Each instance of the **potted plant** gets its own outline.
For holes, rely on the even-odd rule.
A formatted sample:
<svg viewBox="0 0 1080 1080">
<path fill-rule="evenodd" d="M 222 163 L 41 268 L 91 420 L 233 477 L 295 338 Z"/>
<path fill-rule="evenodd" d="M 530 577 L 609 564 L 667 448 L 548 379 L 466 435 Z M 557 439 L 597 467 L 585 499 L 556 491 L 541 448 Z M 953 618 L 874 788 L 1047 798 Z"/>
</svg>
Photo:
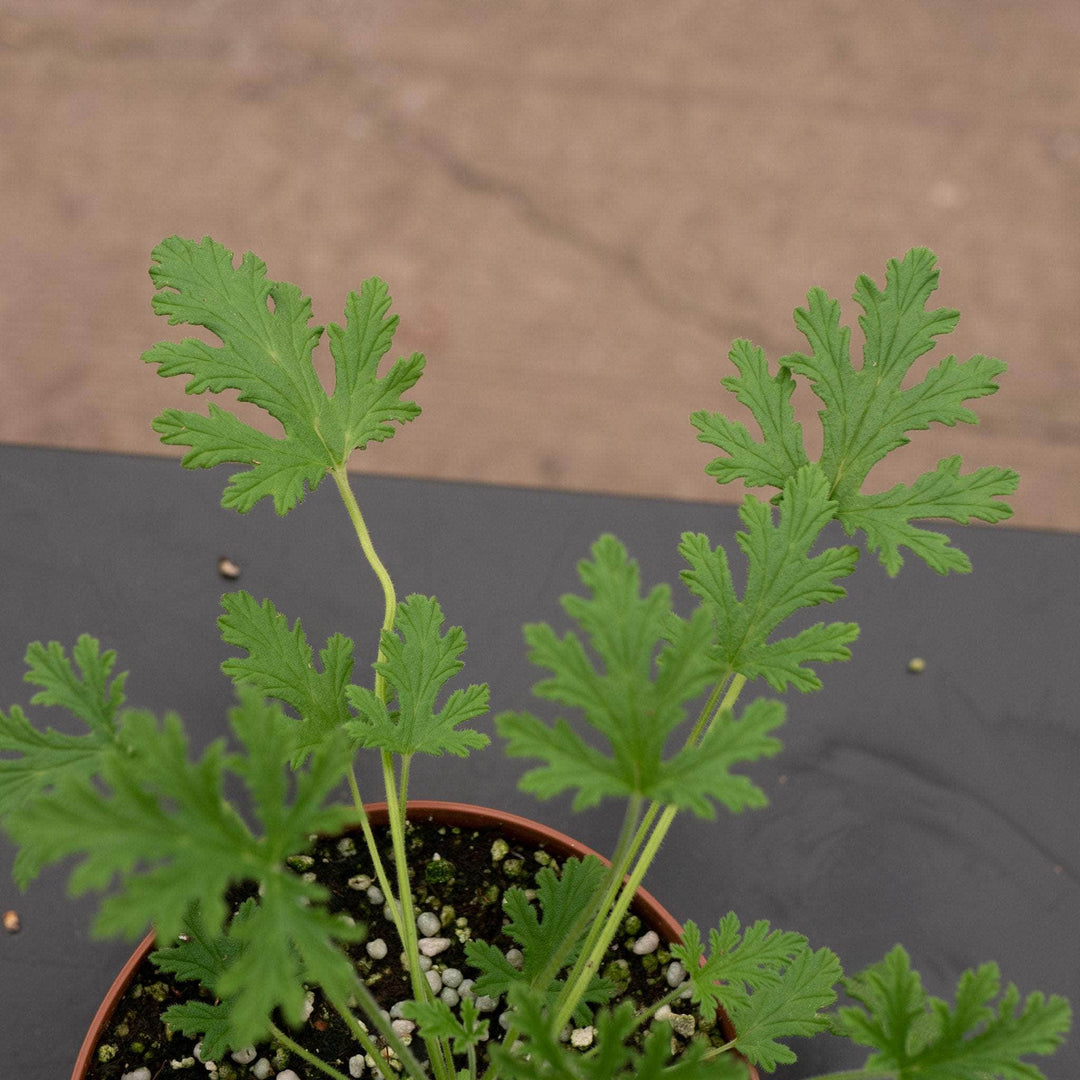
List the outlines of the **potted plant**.
<svg viewBox="0 0 1080 1080">
<path fill-rule="evenodd" d="M 88 728 L 77 736 L 34 727 L 18 706 L 0 718 L 0 820 L 20 847 L 15 876 L 24 885 L 47 863 L 79 855 L 71 887 L 105 892 L 94 931 L 135 937 L 153 924 L 159 967 L 203 989 L 163 1013 L 213 1074 L 261 1076 L 251 1049 L 268 1038 L 295 1049 L 309 1074 L 462 1077 L 744 1076 L 795 1060 L 783 1038 L 830 1030 L 869 1048 L 866 1066 L 846 1078 L 1041 1077 L 1026 1057 L 1054 1052 L 1071 1021 L 1065 999 L 1002 989 L 994 964 L 964 973 L 952 1006 L 927 996 L 902 947 L 847 979 L 835 954 L 794 933 L 724 915 L 706 935 L 691 921 L 669 947 L 668 988 L 653 1002 L 622 1000 L 608 963 L 649 865 L 679 811 L 705 816 L 763 805 L 764 792 L 732 766 L 777 754 L 784 705 L 763 697 L 735 709 L 748 683 L 761 679 L 775 692 L 821 686 L 814 665 L 849 658 L 856 625 L 822 622 L 785 635 L 782 625 L 798 610 L 839 600 L 860 555 L 853 545 L 822 547 L 822 530 L 836 520 L 895 576 L 903 547 L 942 574 L 971 568 L 945 536 L 913 523 L 928 518 L 1001 521 L 1018 477 L 1001 467 L 962 473 L 959 457 L 883 494 L 862 491 L 868 472 L 915 429 L 976 420 L 963 402 L 995 392 L 1004 364 L 990 357 L 945 358 L 914 386 L 902 385 L 913 363 L 957 323 L 956 311 L 925 309 L 937 282 L 936 257 L 921 248 L 889 263 L 884 288 L 861 276 L 855 290 L 865 342 L 863 365 L 853 366 L 838 304 L 816 288 L 794 318 L 811 351 L 783 357 L 774 375 L 760 348 L 737 340 L 725 385 L 755 416 L 761 437 L 719 413 L 694 413 L 699 438 L 722 452 L 705 470 L 716 479 L 775 490 L 770 502 L 747 494 L 740 509 L 747 584 L 737 589 L 726 549 L 702 534 L 684 534 L 680 547 L 693 611 L 678 616 L 666 585 L 643 591 L 637 566 L 618 539 L 605 534 L 578 566 L 584 592 L 562 599 L 574 631 L 526 625 L 530 659 L 546 672 L 535 693 L 584 721 L 584 728 L 518 711 L 494 717 L 508 754 L 535 762 L 520 784 L 541 798 L 572 791 L 576 808 L 614 797 L 625 801 L 624 824 L 608 865 L 562 854 L 533 888 L 509 888 L 501 897 L 516 951 L 465 938 L 473 992 L 441 995 L 443 936 L 415 905 L 426 876 L 410 858 L 409 775 L 415 754 L 470 756 L 489 741 L 470 724 L 487 712 L 487 686 L 455 684 L 466 639 L 431 596 L 399 598 L 346 475 L 352 452 L 388 438 L 420 412 L 406 397 L 425 362 L 418 353 L 379 371 L 396 329 L 386 285 L 373 277 L 347 299 L 344 326 L 328 326 L 336 386 L 328 395 L 310 362 L 322 328 L 310 326 L 311 304 L 294 285 L 271 281 L 256 256 L 174 237 L 153 250 L 154 308 L 171 322 L 203 326 L 221 341 L 160 342 L 144 356 L 164 376 L 189 375 L 188 393 L 234 389 L 281 424 L 282 436 L 266 435 L 212 402 L 207 415 L 168 408 L 153 423 L 165 443 L 189 447 L 184 466 L 246 465 L 228 480 L 222 504 L 244 513 L 265 497 L 284 516 L 330 474 L 385 600 L 371 684 L 360 675 L 352 640 L 336 633 L 315 658 L 299 623 L 242 590 L 225 594 L 219 632 L 240 653 L 223 662 L 239 698 L 229 722 L 233 739 L 191 756 L 180 720 L 122 708 L 124 675 L 114 676 L 115 656 L 84 635 L 68 655 L 58 643 L 30 645 L 28 679 L 41 687 L 31 703 L 64 706 Z M 326 837 L 359 851 L 373 868 L 367 884 L 399 938 L 410 996 L 389 1017 L 356 963 L 371 931 L 336 909 L 309 860 Z M 321 1061 L 298 1042 L 315 994 L 352 1036 L 354 1053 Z M 822 400 L 823 453 L 810 462 L 790 403 L 798 377 Z M 381 761 L 387 835 L 378 837 L 353 762 L 368 751 Z M 499 991 L 498 1024 L 479 1005 Z M 679 1030 L 688 1015 L 711 1037 Z M 718 1009 L 735 1025 L 716 1036 Z"/>
</svg>

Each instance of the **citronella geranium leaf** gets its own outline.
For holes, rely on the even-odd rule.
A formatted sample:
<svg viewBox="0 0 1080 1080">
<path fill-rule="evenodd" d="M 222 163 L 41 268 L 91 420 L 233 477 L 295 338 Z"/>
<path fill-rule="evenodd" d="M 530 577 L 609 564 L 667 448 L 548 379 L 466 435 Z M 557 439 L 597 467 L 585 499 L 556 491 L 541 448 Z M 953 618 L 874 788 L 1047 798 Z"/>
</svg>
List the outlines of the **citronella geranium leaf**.
<svg viewBox="0 0 1080 1080">
<path fill-rule="evenodd" d="M 803 445 L 801 426 L 795 421 L 790 399 L 796 385 L 789 371 L 782 367 L 776 376 L 770 376 L 763 350 L 743 339 L 734 342 L 729 357 L 741 374 L 737 377 L 728 377 L 721 380 L 723 386 L 735 393 L 738 400 L 751 410 L 762 432 L 763 440 L 756 441 L 745 426 L 722 415 L 699 411 L 690 420 L 699 430 L 699 440 L 724 448 L 729 456 L 715 459 L 705 470 L 722 484 L 741 478 L 750 486 L 772 486 L 780 488 L 808 461 Z"/>
<path fill-rule="evenodd" d="M 690 976 L 691 998 L 703 1015 L 711 1015 L 719 1006 L 730 1012 L 747 1004 L 751 991 L 779 984 L 781 971 L 808 948 L 806 938 L 800 934 L 772 929 L 766 920 L 760 920 L 742 931 L 737 915 L 730 911 L 709 934 L 709 949 L 705 950 L 697 924 L 689 919 L 685 925 L 681 942 L 672 946 L 672 955 L 683 964 Z"/>
<path fill-rule="evenodd" d="M 228 934 L 245 947 L 215 988 L 222 997 L 233 999 L 230 1025 L 236 1046 L 266 1033 L 269 1013 L 278 1006 L 295 1021 L 303 1007 L 303 978 L 340 989 L 355 976 L 349 960 L 333 943 L 355 939 L 359 931 L 337 922 L 319 904 L 326 890 L 286 870 L 287 857 L 308 847 L 313 834 L 339 828 L 349 816 L 345 808 L 327 804 L 349 764 L 347 742 L 343 732 L 316 749 L 306 767 L 285 780 L 287 764 L 295 754 L 296 723 L 248 692 L 231 715 L 231 724 L 244 752 L 230 755 L 219 740 L 195 760 L 189 760 L 186 739 L 178 719 L 171 715 L 161 725 L 148 713 L 129 709 L 119 719 L 120 746 L 106 753 L 99 786 L 85 777 L 68 777 L 51 792 L 29 801 L 9 823 L 18 843 L 33 845 L 44 862 L 80 855 L 69 882 L 74 894 L 94 890 L 106 893 L 94 925 L 95 933 L 137 936 L 153 921 L 161 941 L 171 940 L 182 930 L 197 902 L 209 934 L 219 933 L 226 920 L 225 890 L 232 884 L 251 879 L 260 885 L 259 903 L 247 920 L 229 927 Z M 255 834 L 224 794 L 226 773 L 238 774 L 245 782 L 262 833 Z"/>
<path fill-rule="evenodd" d="M 238 685 L 252 686 L 263 695 L 283 702 L 295 709 L 301 721 L 297 742 L 298 763 L 332 731 L 341 726 L 351 717 L 344 692 L 352 673 L 354 658 L 353 641 L 339 634 L 334 634 L 320 652 L 322 671 L 315 670 L 312 651 L 298 619 L 290 630 L 285 618 L 268 599 L 259 604 L 248 592 L 240 591 L 222 596 L 225 614 L 217 620 L 224 641 L 244 649 L 248 656 L 227 659 L 221 669 Z"/>
<path fill-rule="evenodd" d="M 520 786 L 543 798 L 577 787 L 574 808 L 590 807 L 606 796 L 639 794 L 711 816 L 713 800 L 746 806 L 757 800 L 744 778 L 729 775 L 727 765 L 775 752 L 777 744 L 764 733 L 782 719 L 782 714 L 757 712 L 745 727 L 719 723 L 701 745 L 664 758 L 669 735 L 685 718 L 685 704 L 721 678 L 726 668 L 716 659 L 712 613 L 701 606 L 686 620 L 673 614 L 668 587 L 659 586 L 642 596 L 639 568 L 616 538 L 604 535 L 592 548 L 593 559 L 580 562 L 579 573 L 591 596 L 564 596 L 562 605 L 587 635 L 598 662 L 593 662 L 580 638 L 572 631 L 560 637 L 545 623 L 525 627 L 531 661 L 553 673 L 534 687 L 536 695 L 583 710 L 587 723 L 608 741 L 610 754 L 587 743 L 560 717 L 551 725 L 527 713 L 503 713 L 495 721 L 510 756 L 539 758 L 546 763 L 525 773 Z"/>
<path fill-rule="evenodd" d="M 945 534 L 911 525 L 911 520 L 947 516 L 965 525 L 973 518 L 992 523 L 1011 516 L 1011 509 L 996 496 L 1009 494 L 1016 488 L 1017 476 L 1012 471 L 995 467 L 984 467 L 966 475 L 960 475 L 961 459 L 955 456 L 940 462 L 935 470 L 924 474 L 911 486 L 900 484 L 883 493 L 852 496 L 838 516 L 850 536 L 857 528 L 865 531 L 868 546 L 879 551 L 881 561 L 891 575 L 896 575 L 903 562 L 899 547 L 906 547 L 940 573 L 970 571 L 971 565 L 966 554 L 951 546 Z M 942 507 L 949 507 L 949 514 L 942 513 Z"/>
<path fill-rule="evenodd" d="M 809 291 L 806 308 L 795 309 L 795 323 L 810 344 L 810 354 L 794 353 L 781 358 L 779 374 L 771 378 L 761 351 L 740 340 L 730 354 L 741 376 L 722 380 L 754 414 L 763 438 L 756 442 L 742 424 L 702 411 L 691 417 L 701 439 L 725 451 L 706 470 L 722 483 L 740 477 L 750 484 L 783 487 L 805 462 L 801 430 L 790 407 L 793 375 L 804 377 L 822 402 L 823 449 L 819 464 L 828 479 L 835 515 L 850 535 L 861 528 L 891 575 L 902 565 L 897 546 L 907 546 L 940 573 L 971 568 L 964 556 L 950 547 L 947 537 L 910 525 L 913 520 L 944 517 L 964 524 L 974 519 L 991 522 L 1010 516 L 1011 510 L 1000 498 L 1014 491 L 1019 478 L 1009 470 L 990 468 L 961 476 L 958 459 L 947 459 L 908 487 L 901 485 L 882 495 L 862 492 L 872 467 L 892 450 L 909 442 L 908 434 L 935 424 L 977 423 L 977 417 L 963 403 L 995 392 L 1004 363 L 980 354 L 962 362 L 948 355 L 912 386 L 902 386 L 914 362 L 933 348 L 936 338 L 954 329 L 959 313 L 946 309 L 926 310 L 926 303 L 937 285 L 936 257 L 925 248 L 914 248 L 901 260 L 890 260 L 883 291 L 868 276 L 859 277 L 853 297 L 864 311 L 859 320 L 864 336 L 862 365 L 856 369 L 850 356 L 850 329 L 840 325 L 840 306 L 819 288 Z"/>
<path fill-rule="evenodd" d="M 954 1007 L 925 993 L 919 974 L 911 969 L 909 955 L 898 945 L 884 959 L 845 981 L 847 993 L 862 1005 L 839 1008 L 836 1029 L 859 1044 L 874 1047 L 866 1067 L 892 1072 L 902 1080 L 1045 1080 L 1038 1067 L 1021 1059 L 1029 1055 L 1049 1055 L 1060 1045 L 1071 1023 L 1071 1010 L 1065 998 L 1032 993 L 1022 1003 L 1017 989 L 1010 984 L 1002 994 L 997 964 L 987 964 L 963 974 L 958 983 Z"/>
<path fill-rule="evenodd" d="M 654 1024 L 639 1048 L 629 1042 L 640 1024 L 631 1002 L 624 1002 L 613 1010 L 601 1009 L 595 1019 L 593 1044 L 587 1053 L 569 1047 L 554 1035 L 542 1000 L 530 994 L 523 983 L 510 988 L 508 996 L 515 1028 L 523 1038 L 512 1047 L 504 1043 L 491 1046 L 490 1055 L 499 1075 L 518 1080 L 712 1080 L 739 1080 L 746 1077 L 745 1063 L 730 1053 L 706 1060 L 704 1043 L 695 1041 L 686 1046 L 676 1058 L 671 1055 L 671 1027 L 665 1023 Z"/>
<path fill-rule="evenodd" d="M 192 1000 L 170 1006 L 162 1012 L 161 1018 L 164 1023 L 190 1037 L 198 1037 L 200 1044 L 200 1059 L 205 1062 L 215 1062 L 230 1050 L 234 1044 L 230 1041 L 231 1022 L 229 1006 L 223 1002 L 214 1003 L 200 1000 Z"/>
<path fill-rule="evenodd" d="M 75 735 L 32 725 L 20 707 L 14 705 L 7 716 L 0 710 L 0 753 L 17 756 L 0 758 L 0 820 L 16 813 L 27 802 L 72 778 L 88 779 L 101 771 L 104 756 L 117 745 L 117 713 L 124 700 L 125 672 L 109 681 L 115 662 L 115 652 L 101 650 L 97 640 L 83 634 L 73 649 L 71 660 L 58 642 L 30 644 L 25 657 L 28 669 L 24 679 L 42 688 L 31 699 L 32 704 L 63 707 L 89 727 L 88 733 Z M 36 876 L 46 856 L 32 842 L 19 849 L 14 866 L 15 879 L 23 888 Z"/>
<path fill-rule="evenodd" d="M 784 619 L 800 608 L 832 602 L 846 594 L 836 580 L 853 572 L 859 556 L 855 547 L 829 548 L 811 557 L 810 552 L 837 507 L 829 496 L 827 479 L 816 465 L 801 467 L 786 484 L 779 501 L 779 523 L 774 523 L 773 508 L 748 494 L 739 512 L 748 531 L 737 533 L 737 540 L 748 561 L 747 582 L 742 601 L 737 596 L 726 552 L 721 546 L 714 549 L 704 534 L 684 534 L 679 550 L 691 567 L 680 575 L 692 592 L 704 600 L 714 614 L 718 654 L 724 665 L 747 678 L 762 677 L 781 692 L 791 683 L 803 691 L 820 688 L 820 679 L 804 664 L 850 658 L 846 645 L 856 638 L 858 629 L 854 624 L 817 624 L 795 636 L 769 643 L 769 636 Z"/>
<path fill-rule="evenodd" d="M 751 994 L 747 1003 L 734 1009 L 730 1015 L 737 1034 L 735 1045 L 752 1063 L 770 1072 L 779 1064 L 790 1064 L 796 1060 L 796 1054 L 778 1039 L 811 1036 L 829 1028 L 830 1019 L 821 1012 L 836 1001 L 836 987 L 843 973 L 835 953 L 823 948 L 815 951 L 806 946 L 781 973 L 776 983 L 765 986 Z"/>
<path fill-rule="evenodd" d="M 419 353 L 397 361 L 385 376 L 378 376 L 378 363 L 389 347 L 398 318 L 385 316 L 390 303 L 383 282 L 372 278 L 346 302 L 346 328 L 330 328 L 337 383 L 333 395 L 327 395 L 311 362 L 323 328 L 311 325 L 311 304 L 295 285 L 268 280 L 265 264 L 249 251 L 235 267 L 232 253 L 208 237 L 200 242 L 173 237 L 154 248 L 151 275 L 158 292 L 153 299 L 154 311 L 168 316 L 170 324 L 200 325 L 214 333 L 222 344 L 215 347 L 195 338 L 159 343 L 144 354 L 144 361 L 158 364 L 161 376 L 190 375 L 187 393 L 239 391 L 239 399 L 262 407 L 281 424 L 285 434 L 278 439 L 253 428 L 212 402 L 206 415 L 168 408 L 153 423 L 165 443 L 191 447 L 182 462 L 193 469 L 232 461 L 251 468 L 230 478 L 222 503 L 246 513 L 263 497 L 273 497 L 276 512 L 283 515 L 319 484 L 328 470 L 344 466 L 353 451 L 393 435 L 393 422 L 404 423 L 419 414 L 418 405 L 401 397 L 419 379 L 425 361 Z"/>
<path fill-rule="evenodd" d="M 476 1047 L 487 1040 L 490 1020 L 479 1018 L 479 1013 L 473 998 L 468 996 L 462 1000 L 459 1008 L 460 1016 L 454 1013 L 446 1003 L 437 999 L 431 1002 L 408 1001 L 401 1004 L 400 1012 L 403 1017 L 417 1021 L 423 1038 L 445 1038 L 453 1040 L 453 1053 L 460 1055 L 465 1054 L 470 1047 Z"/>
<path fill-rule="evenodd" d="M 451 692 L 440 710 L 436 711 L 437 699 L 444 684 L 465 666 L 460 658 L 466 647 L 466 637 L 461 627 L 452 627 L 443 635 L 444 614 L 435 598 L 412 594 L 398 608 L 393 631 L 383 631 L 381 638 L 382 659 L 374 665 L 394 691 L 396 708 L 391 709 L 370 689 L 353 685 L 346 688 L 347 697 L 359 715 L 346 728 L 361 746 L 374 746 L 393 753 L 408 755 L 419 752 L 436 755 L 448 752 L 460 756 L 488 744 L 488 737 L 472 729 L 459 729 L 457 725 L 486 713 L 489 694 L 487 684 L 475 684 Z"/>
<path fill-rule="evenodd" d="M 475 993 L 498 997 L 519 982 L 529 987 L 531 993 L 538 994 L 551 1006 L 565 983 L 557 977 L 543 986 L 541 979 L 551 956 L 564 949 L 564 967 L 573 963 L 578 955 L 579 942 L 566 947 L 566 939 L 574 923 L 595 899 L 603 884 L 604 868 L 598 859 L 591 857 L 583 860 L 567 858 L 559 876 L 549 867 L 542 868 L 537 877 L 537 906 L 532 905 L 524 889 L 514 888 L 507 890 L 502 903 L 508 920 L 503 929 L 521 948 L 524 960 L 520 968 L 511 964 L 502 951 L 488 943 L 479 941 L 466 943 L 466 954 L 470 963 L 481 971 L 473 987 Z M 594 976 L 587 987 L 577 1014 L 580 1023 L 587 1022 L 587 1005 L 609 1001 L 616 989 L 610 981 Z"/>
</svg>

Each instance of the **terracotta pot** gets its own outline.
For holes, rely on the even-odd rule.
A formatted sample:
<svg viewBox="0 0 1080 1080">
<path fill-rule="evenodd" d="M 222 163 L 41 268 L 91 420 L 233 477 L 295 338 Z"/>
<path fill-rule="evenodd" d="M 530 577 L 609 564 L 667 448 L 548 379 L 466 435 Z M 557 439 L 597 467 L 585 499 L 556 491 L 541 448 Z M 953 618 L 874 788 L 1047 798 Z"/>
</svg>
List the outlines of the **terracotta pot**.
<svg viewBox="0 0 1080 1080">
<path fill-rule="evenodd" d="M 469 804 L 435 801 L 411 800 L 406 808 L 409 820 L 437 820 L 445 825 L 479 828 L 500 829 L 510 836 L 533 845 L 542 845 L 560 858 L 595 856 L 607 864 L 608 860 L 585 845 L 562 833 L 536 822 L 519 816 Z M 94 1016 L 75 1063 L 71 1080 L 84 1080 L 97 1045 L 118 1003 L 128 988 L 136 971 L 156 945 L 155 936 L 152 931 L 138 946 L 116 978 Z M 669 945 L 681 936 L 681 925 L 646 889 L 640 888 L 633 905 L 633 911 Z M 386 825 L 388 816 L 385 804 L 376 803 L 366 806 L 369 818 L 373 825 Z M 722 1029 L 727 1039 L 735 1036 L 728 1016 L 721 1014 Z M 755 1068 L 747 1064 L 748 1080 L 761 1080 Z"/>
</svg>

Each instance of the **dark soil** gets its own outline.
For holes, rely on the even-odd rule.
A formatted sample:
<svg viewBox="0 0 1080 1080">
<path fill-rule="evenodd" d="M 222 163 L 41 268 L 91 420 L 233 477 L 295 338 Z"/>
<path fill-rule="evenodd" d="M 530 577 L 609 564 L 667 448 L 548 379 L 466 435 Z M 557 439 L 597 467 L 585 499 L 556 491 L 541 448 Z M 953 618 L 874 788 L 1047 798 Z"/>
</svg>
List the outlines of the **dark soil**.
<svg viewBox="0 0 1080 1080">
<path fill-rule="evenodd" d="M 547 864 L 558 872 L 559 864 L 546 850 L 507 839 L 511 849 L 501 857 L 492 854 L 499 830 L 424 823 L 410 823 L 408 843 L 416 911 L 434 911 L 452 945 L 432 962 L 437 971 L 456 967 L 469 979 L 479 975 L 465 960 L 465 940 L 487 940 L 504 952 L 517 944 L 503 932 L 502 894 L 509 887 L 536 888 L 536 874 Z M 88 1080 L 116 1080 L 140 1067 L 148 1068 L 152 1079 L 207 1080 L 208 1068 L 194 1057 L 195 1039 L 165 1026 L 159 1016 L 170 1005 L 208 995 L 196 983 L 179 981 L 145 961 L 137 971 L 131 985 L 117 1007 L 88 1072 Z M 385 1010 L 411 997 L 407 974 L 400 963 L 401 945 L 392 923 L 383 916 L 382 904 L 369 901 L 363 879 L 375 876 L 360 833 L 353 836 L 318 841 L 307 857 L 294 859 L 296 872 L 312 873 L 331 891 L 330 910 L 346 912 L 367 929 L 367 940 L 382 938 L 388 946 L 385 960 L 372 960 L 362 942 L 350 947 L 351 958 Z M 632 944 L 648 927 L 634 914 L 629 915 L 603 972 L 619 981 L 621 992 L 648 1006 L 670 992 L 664 975 L 671 956 L 662 942 L 658 951 L 641 957 L 632 953 Z M 294 1039 L 348 1076 L 349 1058 L 362 1051 L 347 1028 L 316 992 L 312 1013 L 302 1029 L 291 1033 Z M 324 1075 L 282 1047 L 264 1044 L 249 1064 L 237 1064 L 227 1056 L 210 1075 L 222 1080 L 242 1080 L 276 1072 L 289 1067 L 303 1080 Z M 390 839 L 387 827 L 374 829 L 388 867 Z M 498 1038 L 501 1006 L 489 1014 L 492 1038 Z M 424 1060 L 423 1042 L 413 1039 L 411 1049 Z M 699 1037 L 710 1037 L 710 1029 L 698 1020 Z M 714 1041 L 723 1041 L 717 1028 Z"/>
</svg>

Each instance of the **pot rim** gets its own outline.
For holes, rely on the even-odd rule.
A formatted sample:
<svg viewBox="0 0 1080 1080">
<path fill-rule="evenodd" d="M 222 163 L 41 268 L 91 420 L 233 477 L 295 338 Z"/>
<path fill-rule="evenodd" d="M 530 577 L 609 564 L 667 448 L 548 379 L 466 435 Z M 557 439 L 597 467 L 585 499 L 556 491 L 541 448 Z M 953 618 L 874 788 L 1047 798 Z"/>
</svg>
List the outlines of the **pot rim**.
<svg viewBox="0 0 1080 1080">
<path fill-rule="evenodd" d="M 610 861 L 586 845 L 555 828 L 516 814 L 474 804 L 438 800 L 410 799 L 406 805 L 406 819 L 439 819 L 447 824 L 471 827 L 504 828 L 527 842 L 545 845 L 562 852 L 562 858 L 594 856 L 609 866 Z M 97 1010 L 84 1038 L 70 1080 L 84 1080 L 94 1052 L 104 1030 L 139 967 L 156 945 L 156 933 L 152 930 L 141 941 L 115 978 Z M 647 889 L 639 886 L 632 905 L 641 918 L 659 933 L 666 944 L 670 944 L 682 934 L 682 926 Z M 389 817 L 387 803 L 364 804 L 366 813 L 371 824 L 385 825 Z M 734 1037 L 734 1030 L 727 1015 L 721 1010 L 722 1030 L 729 1039 Z M 759 1080 L 757 1071 L 747 1062 L 748 1080 Z M 361 828 L 358 823 L 343 832 Z"/>
</svg>

